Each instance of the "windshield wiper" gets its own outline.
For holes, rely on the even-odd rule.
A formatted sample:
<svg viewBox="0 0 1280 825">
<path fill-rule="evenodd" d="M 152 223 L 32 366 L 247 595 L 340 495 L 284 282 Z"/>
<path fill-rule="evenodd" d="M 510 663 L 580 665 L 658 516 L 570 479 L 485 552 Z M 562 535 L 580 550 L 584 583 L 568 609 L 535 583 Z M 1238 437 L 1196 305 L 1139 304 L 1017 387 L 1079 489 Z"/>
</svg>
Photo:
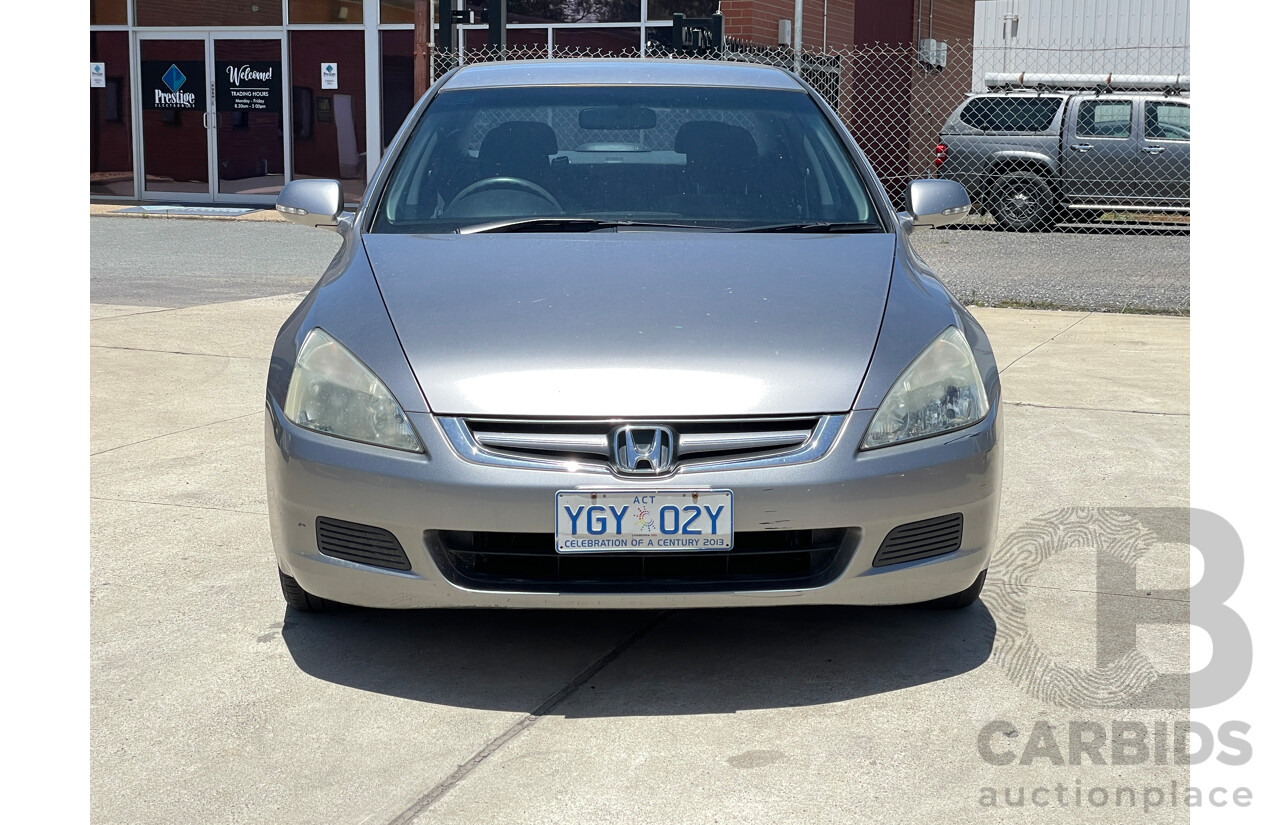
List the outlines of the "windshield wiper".
<svg viewBox="0 0 1280 825">
<path fill-rule="evenodd" d="M 867 222 L 801 222 L 755 226 L 731 230 L 735 232 L 748 233 L 765 233 L 769 232 L 784 233 L 792 232 L 797 233 L 836 233 L 879 232 L 883 231 L 879 223 Z"/>
<path fill-rule="evenodd" d="M 604 220 L 592 218 L 591 217 L 544 217 L 501 220 L 461 227 L 456 232 L 460 234 L 511 232 L 587 232 L 602 229 L 611 229 L 631 227 L 648 227 L 710 230 L 714 228 L 689 224 L 626 220 Z"/>
</svg>

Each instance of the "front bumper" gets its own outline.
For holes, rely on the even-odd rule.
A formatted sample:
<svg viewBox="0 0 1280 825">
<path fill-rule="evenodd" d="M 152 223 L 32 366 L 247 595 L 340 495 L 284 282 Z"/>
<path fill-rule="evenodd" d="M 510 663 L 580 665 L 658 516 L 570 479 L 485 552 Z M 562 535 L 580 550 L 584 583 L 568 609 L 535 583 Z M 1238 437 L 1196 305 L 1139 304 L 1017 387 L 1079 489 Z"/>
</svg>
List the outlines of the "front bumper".
<svg viewBox="0 0 1280 825">
<path fill-rule="evenodd" d="M 833 446 L 816 461 L 769 468 L 684 472 L 660 480 L 608 478 L 566 471 L 495 467 L 471 463 L 454 452 L 433 415 L 409 413 L 427 454 L 412 454 L 333 438 L 293 426 L 268 397 L 266 421 L 266 471 L 272 537 L 279 566 L 311 594 L 338 602 L 378 608 L 490 607 L 537 608 L 652 608 L 815 604 L 882 605 L 922 602 L 965 590 L 988 565 L 997 527 L 1002 465 L 999 401 L 996 397 L 986 421 L 956 433 L 863 453 L 856 451 L 873 411 L 850 412 Z M 437 531 L 482 531 L 525 533 L 553 524 L 556 491 L 598 488 L 664 489 L 728 488 L 733 491 L 735 531 L 847 529 L 836 569 L 817 586 L 687 592 L 671 587 L 595 593 L 580 587 L 553 592 L 528 592 L 518 587 L 479 589 L 452 582 L 438 564 Z M 408 571 L 388 570 L 321 554 L 315 525 L 318 517 L 374 526 L 393 534 L 409 560 Z M 900 525 L 961 513 L 964 527 L 958 550 L 937 557 L 877 567 L 872 562 L 885 537 Z"/>
</svg>

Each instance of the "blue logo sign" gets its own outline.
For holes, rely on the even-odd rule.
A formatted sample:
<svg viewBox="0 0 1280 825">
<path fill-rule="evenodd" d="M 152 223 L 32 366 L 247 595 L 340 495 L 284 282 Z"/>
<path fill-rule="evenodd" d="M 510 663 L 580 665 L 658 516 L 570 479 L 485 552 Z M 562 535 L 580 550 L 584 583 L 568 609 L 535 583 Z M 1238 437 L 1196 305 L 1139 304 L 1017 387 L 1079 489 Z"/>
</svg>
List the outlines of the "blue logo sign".
<svg viewBox="0 0 1280 825">
<path fill-rule="evenodd" d="M 178 68 L 176 64 L 172 64 L 162 77 L 163 82 L 167 85 L 171 92 L 176 93 L 185 82 L 187 78 Z"/>
</svg>

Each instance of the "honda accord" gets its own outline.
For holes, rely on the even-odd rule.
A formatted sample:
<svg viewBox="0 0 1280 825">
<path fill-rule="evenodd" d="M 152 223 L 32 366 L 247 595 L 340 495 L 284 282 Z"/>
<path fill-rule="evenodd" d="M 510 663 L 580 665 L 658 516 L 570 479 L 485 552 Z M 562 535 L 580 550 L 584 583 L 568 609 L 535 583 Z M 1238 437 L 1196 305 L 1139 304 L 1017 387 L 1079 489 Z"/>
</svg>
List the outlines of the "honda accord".
<svg viewBox="0 0 1280 825">
<path fill-rule="evenodd" d="M 419 101 L 386 153 L 358 211 L 346 213 L 338 181 L 296 180 L 284 187 L 276 208 L 291 221 L 338 231 L 342 250 L 278 333 L 266 388 L 266 468 L 271 532 L 285 601 L 301 611 L 347 604 L 374 607 L 634 608 L 822 604 L 971 604 L 981 591 L 992 550 L 1001 490 L 1000 382 L 984 330 L 913 252 L 910 232 L 964 218 L 971 204 L 962 186 L 949 180 L 914 180 L 899 211 L 829 104 L 791 71 L 758 65 L 676 60 L 552 60 L 471 65 L 448 73 Z"/>
</svg>

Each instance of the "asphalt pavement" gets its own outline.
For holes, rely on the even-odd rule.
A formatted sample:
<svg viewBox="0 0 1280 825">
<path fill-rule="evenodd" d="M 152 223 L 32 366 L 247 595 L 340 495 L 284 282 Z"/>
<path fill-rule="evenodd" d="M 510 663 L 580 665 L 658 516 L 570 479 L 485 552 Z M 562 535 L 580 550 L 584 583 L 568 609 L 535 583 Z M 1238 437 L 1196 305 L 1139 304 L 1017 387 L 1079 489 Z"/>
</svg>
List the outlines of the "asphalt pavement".
<svg viewBox="0 0 1280 825">
<path fill-rule="evenodd" d="M 912 240 L 920 254 L 961 301 L 976 305 L 1095 311 L 1120 311 L 1186 315 L 1190 313 L 1190 237 L 1185 231 L 1142 230 L 1149 234 L 1124 235 L 1078 227 L 1043 233 L 1006 233 L 974 229 L 917 231 Z M 340 244 L 334 233 L 267 219 L 270 213 L 261 213 L 252 220 L 111 217 L 91 220 L 91 300 L 101 303 L 178 307 L 309 290 Z"/>
<path fill-rule="evenodd" d="M 90 220 L 91 244 L 90 295 L 93 303 L 155 306 L 173 308 L 306 291 L 313 286 L 340 246 L 340 238 L 333 232 L 274 221 L 239 221 L 198 219 L 98 217 Z"/>
<path fill-rule="evenodd" d="M 101 823 L 655 823 L 1134 822 L 1186 822 L 1187 808 L 1165 800 L 1170 783 L 1186 788 L 1190 770 L 1150 748 L 1150 757 L 1125 765 L 1079 753 L 1082 739 L 1137 720 L 1150 732 L 1187 718 L 1189 649 L 1185 517 L 1189 499 L 1189 319 L 1111 313 L 977 308 L 1003 373 L 1005 462 L 1000 540 L 982 600 L 965 611 L 772 607 L 721 611 L 350 611 L 313 616 L 288 610 L 280 596 L 269 535 L 263 474 L 263 388 L 273 335 L 336 248 L 333 234 L 279 224 L 258 231 L 238 222 L 95 218 L 91 318 L 90 750 L 92 820 Z M 1100 621 L 1101 609 L 1123 628 L 1171 616 L 1181 624 L 1144 626 L 1124 661 L 1167 676 L 1155 697 L 1125 671 L 1098 672 L 1098 652 L 1122 635 Z M 1138 586 L 1123 588 L 1098 573 L 1111 541 L 1125 541 Z"/>
<path fill-rule="evenodd" d="M 914 232 L 912 241 L 920 255 L 960 300 L 968 304 L 1033 308 L 1136 312 L 1181 315 L 1190 315 L 1190 233 L 1181 229 L 1131 229 L 1132 234 L 1117 234 L 1116 228 L 1063 227 L 1051 232 L 1011 233 L 980 229 L 943 229 Z"/>
</svg>

